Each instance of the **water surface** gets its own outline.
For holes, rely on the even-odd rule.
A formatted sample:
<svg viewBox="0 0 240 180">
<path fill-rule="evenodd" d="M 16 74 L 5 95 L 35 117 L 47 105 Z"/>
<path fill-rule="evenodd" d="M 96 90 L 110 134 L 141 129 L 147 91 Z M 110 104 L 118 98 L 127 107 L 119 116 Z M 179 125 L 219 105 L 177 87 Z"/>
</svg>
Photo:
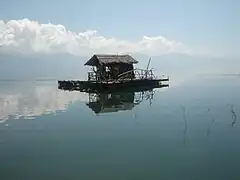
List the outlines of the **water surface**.
<svg viewBox="0 0 240 180">
<path fill-rule="evenodd" d="M 208 179 L 212 180 L 229 179 L 240 179 L 239 167 L 240 163 L 240 131 L 239 127 L 240 101 L 240 76 L 202 76 L 195 77 L 188 81 L 182 82 L 163 89 L 155 89 L 154 92 L 115 94 L 98 96 L 101 100 L 96 103 L 96 96 L 91 99 L 94 103 L 89 103 L 89 95 L 84 93 L 58 90 L 55 81 L 19 82 L 0 81 L 0 178 L 4 180 L 17 179 L 84 179 L 88 180 L 93 179 L 135 180 L 146 179 Z"/>
</svg>

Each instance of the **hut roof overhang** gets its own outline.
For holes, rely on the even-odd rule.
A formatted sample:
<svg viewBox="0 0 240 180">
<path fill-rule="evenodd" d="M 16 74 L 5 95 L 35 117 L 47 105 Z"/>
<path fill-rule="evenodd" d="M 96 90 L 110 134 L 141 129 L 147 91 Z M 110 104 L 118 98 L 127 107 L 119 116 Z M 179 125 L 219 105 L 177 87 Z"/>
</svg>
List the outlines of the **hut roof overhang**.
<svg viewBox="0 0 240 180">
<path fill-rule="evenodd" d="M 96 54 L 92 56 L 84 65 L 93 66 L 103 65 L 120 64 L 135 64 L 139 62 L 133 58 L 129 55 L 117 55 L 101 54 Z"/>
</svg>

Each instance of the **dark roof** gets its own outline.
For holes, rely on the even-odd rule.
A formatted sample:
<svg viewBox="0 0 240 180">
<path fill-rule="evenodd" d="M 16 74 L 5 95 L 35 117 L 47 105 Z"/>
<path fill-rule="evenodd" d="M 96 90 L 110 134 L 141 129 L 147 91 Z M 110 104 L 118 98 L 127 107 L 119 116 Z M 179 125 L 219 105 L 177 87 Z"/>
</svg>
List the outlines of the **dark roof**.
<svg viewBox="0 0 240 180">
<path fill-rule="evenodd" d="M 131 64 L 137 63 L 139 62 L 134 59 L 134 58 L 129 55 L 113 55 L 105 54 L 99 55 L 101 54 L 96 54 L 92 56 L 93 57 L 89 59 L 85 64 L 85 65 L 94 66 L 98 65 L 99 64 L 103 65 L 112 64 L 116 64 L 120 63 Z"/>
</svg>

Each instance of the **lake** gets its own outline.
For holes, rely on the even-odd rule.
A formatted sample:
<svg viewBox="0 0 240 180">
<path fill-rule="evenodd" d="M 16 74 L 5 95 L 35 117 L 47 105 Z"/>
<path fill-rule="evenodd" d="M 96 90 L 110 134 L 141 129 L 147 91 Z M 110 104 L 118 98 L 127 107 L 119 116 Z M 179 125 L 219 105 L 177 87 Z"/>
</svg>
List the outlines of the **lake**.
<svg viewBox="0 0 240 180">
<path fill-rule="evenodd" d="M 102 94 L 98 95 L 58 90 L 56 81 L 0 81 L 0 180 L 30 179 L 39 180 L 45 179 L 58 180 L 62 179 L 105 180 L 155 180 L 164 179 L 171 180 L 180 179 L 219 180 L 223 179 L 240 180 L 240 174 L 239 168 L 240 162 L 240 76 L 228 75 L 208 75 L 204 76 L 195 76 L 185 81 L 175 81 L 170 79 L 170 86 L 166 88 L 156 89 L 152 92 L 145 92 L 125 93 L 106 95 Z"/>
</svg>

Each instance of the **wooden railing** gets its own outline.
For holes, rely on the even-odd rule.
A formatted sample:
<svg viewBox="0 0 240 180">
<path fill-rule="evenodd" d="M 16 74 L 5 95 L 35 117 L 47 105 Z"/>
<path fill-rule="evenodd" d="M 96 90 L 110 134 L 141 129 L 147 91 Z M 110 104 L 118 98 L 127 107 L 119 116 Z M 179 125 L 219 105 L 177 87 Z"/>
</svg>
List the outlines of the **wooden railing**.
<svg viewBox="0 0 240 180">
<path fill-rule="evenodd" d="M 88 81 L 100 81 L 100 79 L 104 81 L 112 81 L 121 80 L 119 81 L 126 79 L 153 79 L 157 77 L 154 75 L 152 70 L 138 69 L 134 69 L 129 71 L 128 71 L 118 75 L 119 76 L 115 79 L 113 79 L 103 76 L 105 75 L 98 74 L 94 72 L 88 72 Z"/>
<path fill-rule="evenodd" d="M 127 76 L 126 75 L 134 73 L 134 77 L 135 75 L 134 79 L 154 79 L 155 77 L 152 71 L 153 70 L 138 69 L 134 69 L 123 73 L 118 76 L 118 79 L 123 79 Z"/>
</svg>

